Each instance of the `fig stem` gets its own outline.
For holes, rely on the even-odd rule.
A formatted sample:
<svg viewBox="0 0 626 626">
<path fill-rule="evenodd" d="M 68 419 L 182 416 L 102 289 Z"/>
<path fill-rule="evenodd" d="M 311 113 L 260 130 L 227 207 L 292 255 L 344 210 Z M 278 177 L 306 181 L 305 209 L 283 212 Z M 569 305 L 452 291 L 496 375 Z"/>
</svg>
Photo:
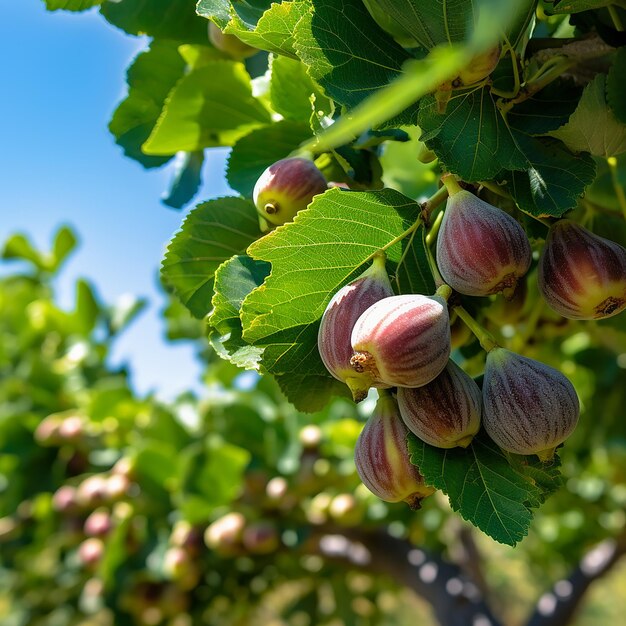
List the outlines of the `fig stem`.
<svg viewBox="0 0 626 626">
<path fill-rule="evenodd" d="M 436 238 L 442 222 L 444 213 L 443 211 L 438 213 L 436 218 L 429 230 L 429 231 L 426 237 L 426 244 L 429 246 L 433 245 Z"/>
<path fill-rule="evenodd" d="M 462 306 L 459 305 L 454 307 L 454 310 L 463 321 L 469 328 L 479 341 L 482 348 L 487 352 L 489 352 L 499 346 L 493 337 L 493 336 L 476 321 Z"/>
<path fill-rule="evenodd" d="M 441 186 L 434 194 L 421 204 L 422 210 L 422 219 L 426 225 L 430 217 L 435 208 L 441 205 L 449 196 L 449 189 L 445 186 Z"/>
<path fill-rule="evenodd" d="M 461 191 L 463 191 L 453 174 L 447 173 L 443 175 L 441 179 L 450 196 L 452 196 Z"/>
<path fill-rule="evenodd" d="M 618 32 L 624 32 L 625 29 L 621 19 L 615 7 L 610 3 L 607 8 L 612 21 L 615 27 Z"/>
</svg>

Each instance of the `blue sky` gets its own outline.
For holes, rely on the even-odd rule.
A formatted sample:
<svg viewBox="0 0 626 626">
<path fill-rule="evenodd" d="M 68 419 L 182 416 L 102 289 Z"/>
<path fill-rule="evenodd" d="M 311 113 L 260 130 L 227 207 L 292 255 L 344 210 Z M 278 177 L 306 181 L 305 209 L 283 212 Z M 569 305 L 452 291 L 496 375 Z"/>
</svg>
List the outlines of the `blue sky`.
<svg viewBox="0 0 626 626">
<path fill-rule="evenodd" d="M 3 149 L 0 158 L 0 241 L 13 231 L 26 231 L 39 246 L 48 246 L 53 232 L 61 222 L 77 228 L 82 245 L 67 265 L 58 285 L 63 304 L 72 303 L 74 278 L 82 275 L 94 281 L 102 298 L 108 302 L 129 293 L 147 297 L 151 305 L 118 342 L 112 361 L 130 363 L 138 392 L 157 391 L 166 398 L 191 388 L 198 389 L 199 368 L 190 345 L 164 343 L 159 311 L 164 301 L 157 287 L 157 271 L 165 246 L 182 221 L 183 213 L 164 207 L 159 201 L 172 173 L 166 168 L 148 171 L 123 156 L 106 129 L 112 111 L 125 92 L 125 68 L 147 41 L 118 32 L 93 10 L 85 13 L 46 12 L 42 0 L 21 0 L 0 3 L 0 21 L 3 25 L 0 46 L 3 70 L 3 86 L 0 101 L 0 135 Z M 205 183 L 199 198 L 205 199 L 229 193 L 223 177 L 225 152 L 213 151 L 204 166 Z"/>
</svg>

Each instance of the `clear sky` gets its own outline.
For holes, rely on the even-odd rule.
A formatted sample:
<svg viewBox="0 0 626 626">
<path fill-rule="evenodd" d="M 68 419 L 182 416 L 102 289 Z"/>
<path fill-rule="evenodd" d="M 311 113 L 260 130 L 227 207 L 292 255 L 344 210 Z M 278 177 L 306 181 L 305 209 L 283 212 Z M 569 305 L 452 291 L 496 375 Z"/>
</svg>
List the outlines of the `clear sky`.
<svg viewBox="0 0 626 626">
<path fill-rule="evenodd" d="M 85 13 L 46 12 L 43 0 L 0 1 L 2 84 L 0 102 L 0 241 L 16 230 L 27 232 L 38 245 L 47 247 L 58 224 L 70 223 L 79 233 L 82 245 L 67 265 L 58 285 L 64 305 L 72 302 L 74 278 L 82 275 L 92 280 L 104 300 L 110 302 L 127 293 L 148 297 L 150 306 L 118 342 L 113 357 L 114 363 L 129 362 L 134 373 L 133 380 L 138 392 L 156 391 L 165 398 L 191 388 L 198 389 L 199 368 L 190 345 L 165 344 L 159 312 L 165 302 L 157 287 L 157 271 L 165 246 L 182 221 L 183 213 L 163 206 L 159 199 L 171 176 L 169 167 L 148 171 L 124 156 L 107 131 L 108 119 L 125 92 L 125 71 L 135 54 L 146 46 L 145 40 L 127 35 L 111 26 L 94 9 Z M 205 199 L 229 193 L 223 178 L 225 151 L 213 151 L 204 168 L 205 184 L 198 198 Z"/>
</svg>

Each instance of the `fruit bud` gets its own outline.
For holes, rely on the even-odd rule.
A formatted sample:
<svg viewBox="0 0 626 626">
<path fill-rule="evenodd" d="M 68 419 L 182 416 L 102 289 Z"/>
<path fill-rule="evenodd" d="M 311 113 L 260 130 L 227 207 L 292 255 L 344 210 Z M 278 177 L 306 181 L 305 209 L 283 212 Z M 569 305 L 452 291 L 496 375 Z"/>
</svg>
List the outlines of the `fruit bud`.
<svg viewBox="0 0 626 626">
<path fill-rule="evenodd" d="M 455 290 L 463 294 L 473 296 L 484 296 L 504 292 L 505 297 L 512 297 L 518 281 L 528 271 L 532 258 L 530 243 L 522 226 L 513 218 L 503 211 L 480 199 L 468 191 L 462 190 L 454 178 L 448 174 L 443 180 L 450 193 L 437 241 L 437 263 L 444 280 Z"/>
<path fill-rule="evenodd" d="M 77 496 L 77 489 L 70 485 L 63 485 L 52 495 L 52 506 L 55 511 L 64 514 L 76 512 L 79 508 Z"/>
<path fill-rule="evenodd" d="M 538 265 L 538 283 L 543 297 L 552 309 L 564 317 L 581 320 L 602 319 L 616 315 L 626 308 L 626 249 L 614 242 L 594 234 L 585 228 L 569 220 L 557 221 L 551 228 Z"/>
<path fill-rule="evenodd" d="M 244 530 L 242 537 L 242 542 L 245 548 L 253 554 L 268 554 L 274 552 L 279 548 L 280 542 L 278 531 L 276 527 L 273 523 L 266 521 L 251 522 Z"/>
<path fill-rule="evenodd" d="M 231 34 L 223 33 L 219 27 L 211 21 L 208 25 L 208 38 L 212 45 L 218 50 L 228 55 L 236 60 L 242 60 L 256 54 L 259 50 L 245 43 L 235 36 Z"/>
<path fill-rule="evenodd" d="M 339 290 L 330 301 L 322 317 L 318 334 L 318 349 L 325 366 L 334 377 L 348 384 L 356 403 L 363 400 L 374 381 L 369 374 L 356 372 L 350 363 L 353 353 L 351 335 L 358 318 L 375 303 L 394 294 L 385 267 L 385 256 L 376 254 L 372 265 L 366 271 L 353 281 Z"/>
<path fill-rule="evenodd" d="M 408 430 L 401 418 L 395 400 L 386 393 L 382 393 L 374 411 L 360 434 L 355 447 L 355 463 L 357 471 L 362 481 L 369 490 L 384 501 L 391 502 L 406 501 L 412 509 L 420 508 L 422 499 L 436 490 L 426 485 L 417 467 L 411 464 L 407 447 Z"/>
<path fill-rule="evenodd" d="M 230 555 L 237 554 L 241 547 L 241 543 L 243 532 L 246 522 L 245 518 L 241 513 L 235 512 L 230 512 L 209 525 L 204 534 L 204 540 L 207 547 L 223 555 Z"/>
<path fill-rule="evenodd" d="M 483 422 L 486 432 L 500 448 L 513 453 L 527 455 L 536 454 L 543 462 L 553 458 L 555 448 L 572 433 L 577 423 L 579 412 L 579 402 L 573 385 L 561 372 L 538 361 L 514 353 L 498 346 L 487 354 L 483 385 Z"/>
<path fill-rule="evenodd" d="M 112 520 L 108 511 L 101 509 L 93 512 L 86 518 L 84 525 L 84 533 L 88 536 L 100 537 L 105 536 L 109 533 L 112 527 Z"/>
<path fill-rule="evenodd" d="M 384 383 L 390 386 L 419 387 L 433 380 L 446 366 L 450 353 L 450 330 L 447 302 L 439 295 L 429 296 L 408 294 L 384 298 L 369 307 L 357 320 L 351 335 L 352 346 L 355 352 L 350 361 L 356 372 L 369 375 L 374 383 Z"/>
<path fill-rule="evenodd" d="M 302 158 L 286 158 L 271 164 L 261 175 L 254 186 L 253 199 L 257 210 L 262 218 L 274 225 L 280 225 L 293 219 L 297 212 L 307 207 L 315 195 L 323 193 L 327 188 L 327 181 L 322 173 L 313 162 Z"/>
<path fill-rule="evenodd" d="M 408 429 L 426 443 L 440 448 L 467 447 L 480 428 L 482 399 L 480 389 L 473 379 L 450 359 L 447 365 L 441 374 L 428 384 L 418 388 L 399 388 L 397 396 L 400 414 Z"/>
<path fill-rule="evenodd" d="M 80 544 L 78 548 L 78 558 L 83 565 L 89 567 L 94 567 L 101 560 L 104 553 L 104 544 L 101 539 L 92 537 L 87 539 Z"/>
</svg>

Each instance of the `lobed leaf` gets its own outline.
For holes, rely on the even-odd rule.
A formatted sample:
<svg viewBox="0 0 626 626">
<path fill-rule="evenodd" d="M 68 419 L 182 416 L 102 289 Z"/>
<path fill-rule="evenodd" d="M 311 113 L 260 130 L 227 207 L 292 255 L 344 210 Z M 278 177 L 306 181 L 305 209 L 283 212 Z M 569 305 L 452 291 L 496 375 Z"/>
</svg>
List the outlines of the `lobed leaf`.
<svg viewBox="0 0 626 626">
<path fill-rule="evenodd" d="M 409 435 L 408 443 L 411 460 L 419 469 L 428 484 L 442 490 L 449 498 L 451 507 L 467 520 L 498 542 L 514 546 L 527 534 L 532 518 L 532 508 L 539 506 L 547 496 L 561 486 L 557 462 L 546 467 L 531 457 L 515 457 L 513 462 L 483 433 L 474 438 L 469 448 L 440 449 L 426 444 L 413 435 Z"/>
<path fill-rule="evenodd" d="M 257 213 L 253 203 L 242 198 L 224 197 L 201 204 L 191 211 L 183 223 L 182 227 L 169 244 L 162 266 L 162 277 L 195 317 L 202 318 L 210 311 L 213 292 L 213 278 L 218 267 L 232 256 L 243 252 L 249 244 L 260 236 Z"/>
</svg>

